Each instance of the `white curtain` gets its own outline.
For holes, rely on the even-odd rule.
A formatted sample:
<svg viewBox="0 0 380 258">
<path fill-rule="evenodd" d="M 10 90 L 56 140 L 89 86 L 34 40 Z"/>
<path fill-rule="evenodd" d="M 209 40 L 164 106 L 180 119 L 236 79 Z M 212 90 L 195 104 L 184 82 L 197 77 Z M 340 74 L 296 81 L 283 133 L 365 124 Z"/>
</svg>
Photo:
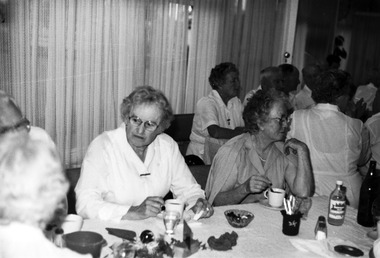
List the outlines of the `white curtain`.
<svg viewBox="0 0 380 258">
<path fill-rule="evenodd" d="M 261 70 L 267 66 L 278 65 L 282 55 L 280 51 L 284 37 L 283 33 L 285 20 L 290 12 L 290 0 L 194 0 L 194 10 L 193 27 L 191 31 L 191 36 L 185 106 L 185 112 L 193 112 L 197 101 L 211 90 L 208 80 L 211 69 L 216 65 L 222 62 L 232 62 L 236 64 L 240 72 L 242 92 L 240 97 L 243 98 L 246 92 L 259 86 L 259 75 Z"/>
<path fill-rule="evenodd" d="M 102 132 L 117 127 L 120 123 L 119 104 L 138 85 L 150 85 L 163 91 L 171 102 L 175 113 L 192 113 L 198 99 L 209 93 L 208 76 L 210 71 L 218 62 L 233 61 L 240 69 L 243 93 L 258 86 L 258 74 L 261 69 L 274 63 L 277 48 L 280 43 L 275 32 L 282 23 L 284 15 L 280 4 L 291 0 L 53 0 L 13 0 L 6 3 L 5 22 L 0 24 L 0 87 L 14 96 L 25 115 L 35 125 L 45 128 L 55 142 L 66 166 L 80 166 L 89 143 Z M 189 31 L 189 10 L 192 5 L 192 25 Z"/>
</svg>

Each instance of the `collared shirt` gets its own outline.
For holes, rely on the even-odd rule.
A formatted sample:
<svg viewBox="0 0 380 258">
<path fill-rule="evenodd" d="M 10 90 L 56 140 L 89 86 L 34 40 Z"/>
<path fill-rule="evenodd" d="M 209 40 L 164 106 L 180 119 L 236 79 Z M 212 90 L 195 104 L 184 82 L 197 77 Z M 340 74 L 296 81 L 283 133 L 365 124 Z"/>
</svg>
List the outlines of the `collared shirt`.
<svg viewBox="0 0 380 258">
<path fill-rule="evenodd" d="M 139 158 L 127 141 L 124 122 L 119 128 L 105 132 L 97 137 L 90 145 L 83 162 L 81 170 L 81 174 L 75 189 L 77 200 L 76 207 L 78 214 L 85 218 L 97 218 L 103 220 L 112 220 L 119 221 L 128 211 L 130 207 L 140 205 L 148 196 L 159 196 L 164 197 L 171 190 L 175 197 L 188 203 L 188 209 L 195 204 L 198 198 L 204 198 L 204 192 L 197 183 L 186 164 L 176 142 L 170 137 L 164 133 L 157 136 L 155 140 L 147 147 L 146 157 L 144 162 Z"/>
<path fill-rule="evenodd" d="M 12 222 L 11 224 L 5 225 L 0 224 L 0 258 L 17 258 L 21 257 L 36 258 L 91 258 L 90 254 L 85 255 L 77 253 L 66 248 L 60 248 L 56 246 L 45 237 L 41 229 L 16 222 Z"/>
<path fill-rule="evenodd" d="M 304 86 L 295 96 L 295 110 L 302 109 L 307 109 L 312 107 L 316 104 L 315 103 L 311 96 L 312 95 L 312 91 L 306 86 L 308 85 L 304 85 Z"/>
<path fill-rule="evenodd" d="M 367 105 L 367 110 L 368 108 L 371 112 L 372 110 L 373 101 L 374 101 L 377 90 L 378 90 L 373 83 L 368 83 L 370 84 L 359 86 L 357 89 L 354 97 L 354 101 L 355 103 L 361 99 L 363 98 L 363 100 Z"/>
<path fill-rule="evenodd" d="M 48 144 L 49 144 L 50 147 L 56 148 L 55 144 L 51 138 L 45 130 L 39 127 L 31 126 L 30 129 L 29 136 L 34 140 L 39 140 L 44 142 Z"/>
<path fill-rule="evenodd" d="M 287 156 L 282 152 L 283 146 L 283 142 L 278 142 L 272 145 L 264 166 L 261 162 L 256 150 L 256 144 L 252 139 L 252 137 L 248 132 L 231 139 L 224 145 L 220 148 L 213 161 L 210 171 L 206 186 L 206 195 L 210 203 L 213 203 L 218 193 L 228 191 L 234 189 L 245 182 L 253 175 L 266 175 L 272 183 L 273 187 L 285 189 L 289 189 L 290 185 L 286 181 L 286 174 L 293 173 L 297 170 L 297 159 L 292 155 Z M 263 193 L 259 194 L 249 194 L 241 203 L 255 202 L 264 198 Z"/>
<path fill-rule="evenodd" d="M 377 113 L 371 117 L 366 121 L 365 125 L 369 132 L 370 136 L 370 146 L 372 154 L 372 160 L 375 160 L 377 163 L 377 169 L 380 169 L 380 113 Z"/>
<path fill-rule="evenodd" d="M 353 207 L 357 207 L 361 183 L 361 177 L 357 169 L 358 165 L 364 165 L 370 159 L 369 140 L 369 135 L 363 124 L 360 120 L 351 118 L 339 111 L 337 105 L 325 104 L 318 104 L 311 109 L 297 110 L 292 115 L 292 120 L 291 129 L 288 134 L 288 138 L 295 138 L 307 144 L 309 148 L 312 165 L 315 178 L 315 191 L 317 195 L 328 195 L 334 190 L 335 186 L 336 180 L 342 180 L 347 189 L 347 197 Z"/>
<path fill-rule="evenodd" d="M 235 97 L 229 100 L 226 106 L 219 94 L 216 90 L 212 90 L 208 96 L 200 99 L 197 104 L 192 127 L 192 131 L 190 137 L 191 142 L 190 143 L 186 153 L 187 155 L 192 154 L 199 156 L 200 158 L 204 160 L 204 146 L 205 140 L 209 135 L 207 128 L 212 125 L 216 125 L 225 128 L 234 129 L 245 125 L 242 117 L 243 107 L 239 98 Z"/>
</svg>

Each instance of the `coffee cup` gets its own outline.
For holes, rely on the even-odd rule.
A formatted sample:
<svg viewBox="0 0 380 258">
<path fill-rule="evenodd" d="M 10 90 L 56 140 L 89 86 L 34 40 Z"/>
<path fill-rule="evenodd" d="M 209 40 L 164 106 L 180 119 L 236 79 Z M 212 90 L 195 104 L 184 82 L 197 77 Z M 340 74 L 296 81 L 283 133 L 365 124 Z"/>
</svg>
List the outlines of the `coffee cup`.
<svg viewBox="0 0 380 258">
<path fill-rule="evenodd" d="M 80 231 L 82 227 L 83 223 L 83 219 L 81 216 L 73 214 L 68 214 L 65 218 L 61 226 L 62 229 L 64 234 L 68 234 L 76 231 Z"/>
<path fill-rule="evenodd" d="M 179 213 L 180 214 L 180 218 L 182 218 L 184 209 L 184 202 L 178 199 L 169 199 L 165 201 L 165 210 L 166 212 L 171 211 L 175 211 Z"/>
<path fill-rule="evenodd" d="M 283 204 L 283 200 L 285 196 L 285 190 L 280 188 L 269 188 L 271 189 L 267 189 L 264 193 L 264 195 L 268 200 L 269 205 L 273 207 L 278 208 L 282 206 Z"/>
</svg>

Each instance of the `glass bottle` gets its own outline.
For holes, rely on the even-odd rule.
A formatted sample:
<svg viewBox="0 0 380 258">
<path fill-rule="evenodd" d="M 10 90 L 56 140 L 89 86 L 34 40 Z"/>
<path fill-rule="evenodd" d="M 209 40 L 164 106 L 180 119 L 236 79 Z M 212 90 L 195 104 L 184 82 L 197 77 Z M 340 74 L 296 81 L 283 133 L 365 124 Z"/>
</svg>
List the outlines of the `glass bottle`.
<svg viewBox="0 0 380 258">
<path fill-rule="evenodd" d="M 335 226 L 339 226 L 343 224 L 345 216 L 346 210 L 346 199 L 345 192 L 343 188 L 343 184 L 341 180 L 336 182 L 336 187 L 330 196 L 329 202 L 328 219 L 328 223 Z"/>
<path fill-rule="evenodd" d="M 366 227 L 370 227 L 374 226 L 374 222 L 372 212 L 372 205 L 379 192 L 380 178 L 376 173 L 376 161 L 370 161 L 369 169 L 365 178 L 362 183 L 360 191 L 359 204 L 358 209 L 357 220 L 358 224 Z"/>
<path fill-rule="evenodd" d="M 316 224 L 315 231 L 315 239 L 318 240 L 322 240 L 327 238 L 327 229 L 326 220 L 324 216 L 319 216 L 318 220 Z"/>
</svg>

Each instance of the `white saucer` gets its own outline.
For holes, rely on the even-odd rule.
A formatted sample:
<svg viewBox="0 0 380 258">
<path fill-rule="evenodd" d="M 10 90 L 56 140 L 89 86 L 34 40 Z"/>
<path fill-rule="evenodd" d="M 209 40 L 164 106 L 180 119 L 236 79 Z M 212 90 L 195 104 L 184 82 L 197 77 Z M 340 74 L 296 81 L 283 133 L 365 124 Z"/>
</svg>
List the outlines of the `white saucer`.
<svg viewBox="0 0 380 258">
<path fill-rule="evenodd" d="M 283 205 L 279 207 L 272 207 L 270 204 L 269 206 L 268 199 L 263 199 L 258 202 L 263 206 L 268 209 L 280 211 L 284 209 L 284 206 Z"/>
</svg>

